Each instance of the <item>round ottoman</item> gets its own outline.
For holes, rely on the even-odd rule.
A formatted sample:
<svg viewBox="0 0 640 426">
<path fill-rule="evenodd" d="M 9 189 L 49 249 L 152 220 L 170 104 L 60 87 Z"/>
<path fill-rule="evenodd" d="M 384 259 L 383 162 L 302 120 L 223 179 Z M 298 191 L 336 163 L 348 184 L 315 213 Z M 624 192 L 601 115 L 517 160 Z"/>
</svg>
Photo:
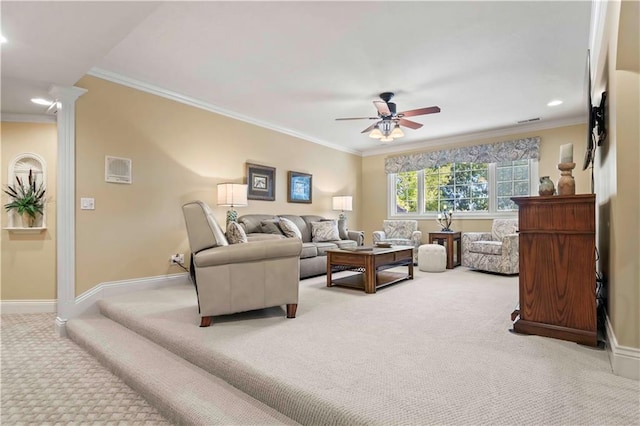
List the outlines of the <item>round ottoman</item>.
<svg viewBox="0 0 640 426">
<path fill-rule="evenodd" d="M 418 250 L 418 267 L 420 271 L 429 272 L 444 272 L 446 269 L 446 252 L 444 246 L 437 244 L 426 244 L 420 246 Z"/>
</svg>

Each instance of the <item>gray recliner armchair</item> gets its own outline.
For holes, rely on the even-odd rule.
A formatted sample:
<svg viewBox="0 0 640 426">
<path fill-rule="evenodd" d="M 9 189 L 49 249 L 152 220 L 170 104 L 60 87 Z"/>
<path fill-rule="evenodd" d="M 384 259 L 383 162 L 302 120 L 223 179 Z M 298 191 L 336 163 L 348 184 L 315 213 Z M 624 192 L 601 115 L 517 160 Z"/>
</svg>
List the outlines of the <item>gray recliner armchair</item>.
<svg viewBox="0 0 640 426">
<path fill-rule="evenodd" d="M 183 210 L 191 252 L 191 272 L 196 288 L 202 328 L 211 325 L 213 316 L 228 314 L 282 305 L 286 305 L 287 318 L 295 318 L 298 301 L 299 273 L 299 262 L 302 245 L 300 240 L 295 238 L 262 240 L 230 245 L 208 206 L 199 200 L 184 205 Z"/>
</svg>

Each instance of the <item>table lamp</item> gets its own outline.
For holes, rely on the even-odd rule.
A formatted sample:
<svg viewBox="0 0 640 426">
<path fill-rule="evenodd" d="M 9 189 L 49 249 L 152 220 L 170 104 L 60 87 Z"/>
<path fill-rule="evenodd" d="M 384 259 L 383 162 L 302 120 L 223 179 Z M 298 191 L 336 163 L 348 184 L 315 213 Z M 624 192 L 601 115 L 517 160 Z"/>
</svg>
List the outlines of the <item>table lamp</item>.
<svg viewBox="0 0 640 426">
<path fill-rule="evenodd" d="M 352 196 L 335 196 L 332 198 L 333 206 L 333 210 L 337 211 L 341 211 L 340 216 L 339 214 L 339 219 L 346 220 L 346 215 L 343 213 L 346 211 L 352 211 Z"/>
<path fill-rule="evenodd" d="M 218 196 L 217 205 L 222 206 L 229 206 L 230 208 L 227 212 L 226 218 L 228 227 L 229 222 L 237 222 L 237 213 L 233 207 L 248 206 L 247 197 L 247 192 L 248 184 L 223 183 L 217 184 L 217 194 Z"/>
</svg>

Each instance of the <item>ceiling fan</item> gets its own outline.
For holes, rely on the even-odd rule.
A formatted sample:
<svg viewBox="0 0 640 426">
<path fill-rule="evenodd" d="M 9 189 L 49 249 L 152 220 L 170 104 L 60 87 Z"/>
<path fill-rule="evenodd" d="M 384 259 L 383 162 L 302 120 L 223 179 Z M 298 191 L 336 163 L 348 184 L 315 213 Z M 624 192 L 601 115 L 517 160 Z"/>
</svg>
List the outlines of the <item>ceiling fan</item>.
<svg viewBox="0 0 640 426">
<path fill-rule="evenodd" d="M 354 120 L 363 119 L 380 120 L 365 129 L 361 133 L 371 132 L 369 136 L 373 138 L 379 139 L 384 142 L 388 142 L 396 138 L 404 136 L 400 126 L 417 129 L 423 126 L 422 124 L 414 121 L 408 120 L 404 117 L 409 117 L 437 113 L 441 111 L 438 106 L 427 107 L 396 113 L 396 103 L 390 102 L 394 95 L 392 92 L 384 92 L 379 95 L 381 100 L 372 101 L 378 112 L 378 117 L 364 117 L 338 118 L 335 120 Z"/>
</svg>

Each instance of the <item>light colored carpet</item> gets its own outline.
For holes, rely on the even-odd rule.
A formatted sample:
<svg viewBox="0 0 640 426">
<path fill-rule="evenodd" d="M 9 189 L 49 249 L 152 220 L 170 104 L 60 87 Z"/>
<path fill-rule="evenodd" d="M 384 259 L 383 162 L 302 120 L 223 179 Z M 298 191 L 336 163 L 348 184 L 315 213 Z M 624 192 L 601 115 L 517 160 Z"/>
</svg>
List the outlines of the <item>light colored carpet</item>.
<svg viewBox="0 0 640 426">
<path fill-rule="evenodd" d="M 639 383 L 613 374 L 605 351 L 549 338 L 511 334 L 510 315 L 518 300 L 518 279 L 481 273 L 460 267 L 438 274 L 416 272 L 416 279 L 383 289 L 373 296 L 349 289 L 326 288 L 324 276 L 302 281 L 297 318 L 286 320 L 282 307 L 216 318 L 212 327 L 200 329 L 194 287 L 188 284 L 111 298 L 100 303 L 104 314 L 165 347 L 300 423 L 307 424 L 623 424 L 640 424 Z"/>
<path fill-rule="evenodd" d="M 67 331 L 70 338 L 86 349 L 142 395 L 168 419 L 177 424 L 192 425 L 298 425 L 294 421 L 237 389 L 227 383 L 113 321 L 103 316 L 96 315 L 68 322 Z"/>
<path fill-rule="evenodd" d="M 119 424 L 130 425 L 170 425 L 152 406 L 81 348 L 68 339 L 58 337 L 54 330 L 55 314 L 4 314 L 0 317 L 1 331 L 1 407 L 0 424 L 5 425 Z"/>
</svg>

